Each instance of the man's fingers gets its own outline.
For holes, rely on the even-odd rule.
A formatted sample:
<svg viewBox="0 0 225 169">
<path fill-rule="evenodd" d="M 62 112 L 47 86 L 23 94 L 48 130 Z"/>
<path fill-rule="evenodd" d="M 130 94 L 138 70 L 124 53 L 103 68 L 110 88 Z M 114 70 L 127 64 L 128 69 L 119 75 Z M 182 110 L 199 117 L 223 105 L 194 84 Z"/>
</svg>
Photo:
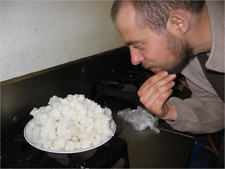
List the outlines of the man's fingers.
<svg viewBox="0 0 225 169">
<path fill-rule="evenodd" d="M 138 95 L 142 95 L 144 93 L 151 87 L 155 84 L 163 79 L 167 76 L 168 76 L 168 73 L 165 71 L 158 73 L 148 79 L 143 83 L 138 92 Z"/>
<path fill-rule="evenodd" d="M 166 115 L 168 111 L 166 108 L 166 106 L 165 102 L 169 97 L 172 93 L 172 89 L 171 89 L 167 91 L 161 95 L 160 95 L 159 99 L 158 97 L 156 101 L 155 99 L 155 102 L 151 104 L 146 104 L 145 107 L 157 116 L 160 117 L 162 117 Z"/>
<path fill-rule="evenodd" d="M 170 74 L 169 76 L 167 72 L 161 72 L 149 78 L 141 87 L 138 92 L 138 94 L 140 98 L 141 103 L 149 110 L 153 112 L 155 114 L 161 116 L 161 113 L 163 113 L 163 107 L 165 103 L 169 97 L 172 93 L 172 88 L 175 84 L 175 82 L 173 81 L 176 77 L 176 75 L 174 74 Z"/>
<path fill-rule="evenodd" d="M 172 81 L 160 87 L 155 89 L 153 88 L 149 88 L 149 90 L 145 90 L 147 91 L 142 95 L 138 96 L 140 97 L 140 100 L 144 105 L 147 104 L 149 105 L 154 103 L 158 98 L 161 95 L 172 88 L 175 84 L 176 83 Z"/>
<path fill-rule="evenodd" d="M 154 91 L 157 92 L 161 92 L 157 90 L 160 88 L 161 88 L 161 87 L 166 85 L 177 77 L 176 76 L 175 74 L 167 75 L 165 77 L 165 74 L 161 74 L 161 71 L 160 73 L 155 75 L 151 77 L 147 80 L 146 81 L 140 88 L 138 91 L 138 93 L 139 97 L 140 97 L 147 94 L 147 93 L 151 95 Z"/>
</svg>

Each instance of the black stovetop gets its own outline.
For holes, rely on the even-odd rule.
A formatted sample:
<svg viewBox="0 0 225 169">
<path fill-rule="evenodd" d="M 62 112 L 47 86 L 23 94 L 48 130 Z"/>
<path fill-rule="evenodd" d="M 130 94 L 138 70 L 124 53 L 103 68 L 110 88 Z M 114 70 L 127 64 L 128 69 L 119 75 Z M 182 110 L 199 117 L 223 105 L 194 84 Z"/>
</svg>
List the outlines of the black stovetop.
<svg viewBox="0 0 225 169">
<path fill-rule="evenodd" d="M 106 143 L 98 148 L 96 148 L 94 153 L 90 157 L 86 158 L 81 157 L 77 154 L 54 154 L 42 151 L 37 149 L 33 147 L 27 143 L 22 135 L 17 135 L 11 140 L 6 144 L 2 146 L 1 163 L 1 168 L 87 168 L 109 168 L 116 164 L 120 159 L 124 159 L 124 163 L 122 167 L 129 168 L 129 162 L 126 141 L 122 139 L 115 136 Z M 84 154 L 89 152 L 83 152 Z"/>
</svg>

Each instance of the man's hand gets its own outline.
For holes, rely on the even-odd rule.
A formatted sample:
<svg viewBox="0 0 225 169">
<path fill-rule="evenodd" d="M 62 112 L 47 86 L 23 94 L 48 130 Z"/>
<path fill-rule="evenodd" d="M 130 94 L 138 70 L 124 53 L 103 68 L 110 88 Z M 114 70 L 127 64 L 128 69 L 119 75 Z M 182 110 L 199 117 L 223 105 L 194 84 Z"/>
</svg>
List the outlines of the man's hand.
<svg viewBox="0 0 225 169">
<path fill-rule="evenodd" d="M 164 119 L 173 120 L 177 119 L 176 118 L 176 112 L 175 108 L 171 105 L 165 103 L 169 97 L 172 93 L 172 89 L 171 88 L 176 84 L 173 80 L 177 77 L 175 76 L 177 75 L 173 74 L 168 75 L 168 73 L 164 71 L 156 74 L 145 81 L 143 85 L 139 88 L 138 94 L 140 98 L 141 103 L 150 111 L 156 115 Z"/>
</svg>

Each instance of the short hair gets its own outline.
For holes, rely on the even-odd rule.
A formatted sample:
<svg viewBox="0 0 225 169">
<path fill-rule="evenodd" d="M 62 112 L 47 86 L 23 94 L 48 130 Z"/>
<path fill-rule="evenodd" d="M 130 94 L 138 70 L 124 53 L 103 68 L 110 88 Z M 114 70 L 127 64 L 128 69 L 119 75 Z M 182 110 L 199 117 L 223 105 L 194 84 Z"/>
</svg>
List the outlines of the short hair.
<svg viewBox="0 0 225 169">
<path fill-rule="evenodd" d="M 166 0 L 168 1 L 156 0 L 115 0 L 112 6 L 111 11 L 111 16 L 113 21 L 115 22 L 116 20 L 117 15 L 120 9 L 126 5 L 132 5 L 136 12 L 136 16 L 137 22 L 140 27 L 146 28 L 150 28 L 157 33 L 159 33 L 166 29 L 166 25 L 170 15 L 171 10 L 176 10 L 180 9 L 185 10 L 192 13 L 199 13 L 202 11 L 204 4 L 204 0 L 201 1 L 197 0 L 191 0 L 193 1 L 185 0 Z"/>
</svg>

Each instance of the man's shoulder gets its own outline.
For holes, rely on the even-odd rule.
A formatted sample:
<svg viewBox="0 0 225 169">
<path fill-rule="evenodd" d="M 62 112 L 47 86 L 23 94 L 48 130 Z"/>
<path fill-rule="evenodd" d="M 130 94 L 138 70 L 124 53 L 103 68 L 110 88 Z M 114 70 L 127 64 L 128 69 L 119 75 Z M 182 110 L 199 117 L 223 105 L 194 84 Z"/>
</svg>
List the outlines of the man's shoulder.
<svg viewBox="0 0 225 169">
<path fill-rule="evenodd" d="M 225 49 L 224 40 L 224 34 L 225 30 L 224 21 L 224 1 L 206 1 L 206 4 L 207 6 L 210 19 L 210 23 L 212 35 L 212 45 L 210 54 L 208 59 L 205 65 L 207 69 L 222 73 L 224 73 L 225 72 L 224 53 L 224 47 Z"/>
</svg>

